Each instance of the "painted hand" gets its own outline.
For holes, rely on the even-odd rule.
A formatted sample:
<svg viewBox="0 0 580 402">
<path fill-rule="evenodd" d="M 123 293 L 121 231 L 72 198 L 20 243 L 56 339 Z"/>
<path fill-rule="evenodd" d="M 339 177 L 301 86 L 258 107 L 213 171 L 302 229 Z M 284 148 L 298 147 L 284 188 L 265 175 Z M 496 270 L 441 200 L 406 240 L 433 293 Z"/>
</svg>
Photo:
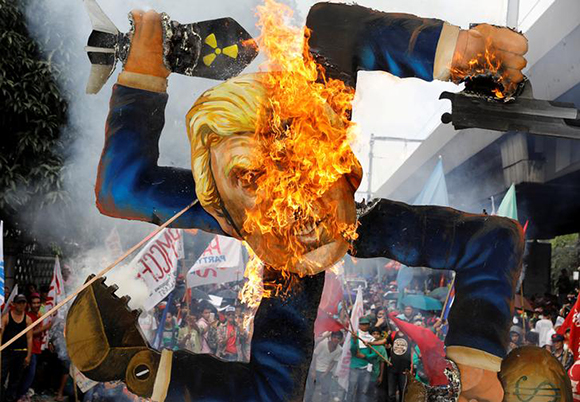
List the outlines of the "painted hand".
<svg viewBox="0 0 580 402">
<path fill-rule="evenodd" d="M 452 63 L 452 79 L 457 82 L 469 75 L 488 73 L 495 74 L 500 77 L 504 88 L 515 87 L 524 77 L 521 70 L 526 66 L 527 62 L 524 56 L 528 49 L 527 39 L 521 34 L 507 28 L 497 27 L 487 24 L 481 24 L 469 30 L 462 30 L 459 35 Z"/>
<path fill-rule="evenodd" d="M 161 21 L 161 14 L 151 10 L 145 12 L 141 10 L 134 10 L 131 12 L 134 23 L 135 29 L 128 58 L 124 68 L 125 71 L 165 78 L 171 73 L 165 66 L 163 60 L 163 31 Z"/>
</svg>

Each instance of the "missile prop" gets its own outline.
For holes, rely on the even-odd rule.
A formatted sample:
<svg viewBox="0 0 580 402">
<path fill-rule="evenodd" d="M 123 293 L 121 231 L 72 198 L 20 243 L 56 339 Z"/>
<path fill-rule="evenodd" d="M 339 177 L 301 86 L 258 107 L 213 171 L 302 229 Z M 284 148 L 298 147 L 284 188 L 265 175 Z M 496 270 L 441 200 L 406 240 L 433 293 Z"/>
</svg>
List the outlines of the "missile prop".
<svg viewBox="0 0 580 402">
<path fill-rule="evenodd" d="M 187 24 L 181 24 L 170 19 L 168 15 L 163 12 L 162 17 L 164 53 L 164 63 L 171 72 L 191 76 L 220 80 L 225 80 L 237 75 L 254 60 L 258 53 L 257 44 L 246 30 L 232 18 L 223 18 Z M 132 32 L 122 34 L 94 0 L 84 0 L 93 30 L 90 35 L 85 49 L 91 63 L 91 70 L 86 90 L 90 94 L 95 94 L 101 89 L 115 69 L 117 61 L 126 62 L 130 51 Z"/>
<path fill-rule="evenodd" d="M 479 128 L 505 132 L 510 131 L 516 131 L 545 136 L 580 140 L 580 112 L 572 103 L 568 103 L 534 99 L 531 84 L 528 80 L 523 80 L 517 92 L 507 100 L 496 99 L 492 93 L 493 82 L 487 77 L 479 77 L 470 81 L 466 81 L 466 89 L 458 93 L 444 92 L 440 95 L 440 99 L 450 99 L 452 106 L 452 112 L 443 114 L 441 119 L 444 124 L 452 123 L 455 129 Z"/>
</svg>

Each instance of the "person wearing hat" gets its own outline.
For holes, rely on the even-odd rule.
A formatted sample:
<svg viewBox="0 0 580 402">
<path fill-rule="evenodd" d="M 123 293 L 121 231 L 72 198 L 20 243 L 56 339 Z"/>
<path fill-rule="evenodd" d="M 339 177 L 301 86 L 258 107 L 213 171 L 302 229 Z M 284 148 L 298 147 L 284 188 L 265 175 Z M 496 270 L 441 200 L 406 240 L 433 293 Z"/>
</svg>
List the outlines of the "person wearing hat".
<svg viewBox="0 0 580 402">
<path fill-rule="evenodd" d="M 2 401 L 11 402 L 16 400 L 19 385 L 26 368 L 31 362 L 33 335 L 32 331 L 28 331 L 25 337 L 21 337 L 2 352 L 2 372 L 0 389 L 5 383 L 8 377 L 8 384 L 6 389 L 3 393 Z M 2 325 L 1 329 L 2 343 L 6 343 L 22 331 L 28 326 L 32 324 L 32 320 L 26 314 L 27 298 L 22 294 L 18 294 L 14 299 L 12 311 L 2 317 Z"/>
<path fill-rule="evenodd" d="M 218 326 L 218 346 L 216 355 L 227 361 L 238 361 L 243 352 L 241 344 L 244 336 L 243 331 L 238 325 L 236 321 L 236 311 L 234 306 L 227 306 L 224 311 L 226 319 L 226 322 Z"/>
<path fill-rule="evenodd" d="M 369 362 L 372 352 L 367 343 L 375 340 L 369 332 L 370 328 L 370 319 L 366 316 L 360 318 L 358 325 L 357 336 L 351 338 L 351 359 L 350 366 L 349 383 L 346 402 L 351 402 L 366 401 L 368 398 L 367 392 L 368 392 L 371 379 L 371 372 L 369 369 Z"/>
<path fill-rule="evenodd" d="M 508 348 L 508 353 L 520 346 L 521 346 L 523 338 L 522 335 L 522 330 L 523 329 L 518 326 L 514 325 L 512 325 L 510 329 L 510 342 Z"/>
<path fill-rule="evenodd" d="M 551 340 L 552 344 L 551 353 L 562 365 L 567 372 L 572 366 L 574 362 L 573 355 L 568 349 L 564 349 L 564 336 L 560 334 L 556 333 L 551 336 Z"/>
</svg>

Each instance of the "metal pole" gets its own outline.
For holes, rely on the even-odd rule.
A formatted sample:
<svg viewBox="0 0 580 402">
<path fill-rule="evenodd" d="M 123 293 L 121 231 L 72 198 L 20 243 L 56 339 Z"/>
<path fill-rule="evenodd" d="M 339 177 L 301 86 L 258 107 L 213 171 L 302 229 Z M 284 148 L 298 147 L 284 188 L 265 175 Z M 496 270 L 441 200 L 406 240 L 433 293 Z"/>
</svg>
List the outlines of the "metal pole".
<svg viewBox="0 0 580 402">
<path fill-rule="evenodd" d="M 369 202 L 372 198 L 372 183 L 373 161 L 373 151 L 375 140 L 375 136 L 371 133 L 370 145 L 369 150 L 369 159 L 368 180 L 368 185 L 367 192 L 368 200 Z"/>
<path fill-rule="evenodd" d="M 421 143 L 425 140 L 415 139 L 410 139 L 397 137 L 385 136 L 375 136 L 372 132 L 369 144 L 369 155 L 368 180 L 367 195 L 369 202 L 372 198 L 372 174 L 373 170 L 374 148 L 375 143 L 377 140 L 384 141 L 401 141 L 407 143 L 412 142 L 417 143 Z"/>
</svg>

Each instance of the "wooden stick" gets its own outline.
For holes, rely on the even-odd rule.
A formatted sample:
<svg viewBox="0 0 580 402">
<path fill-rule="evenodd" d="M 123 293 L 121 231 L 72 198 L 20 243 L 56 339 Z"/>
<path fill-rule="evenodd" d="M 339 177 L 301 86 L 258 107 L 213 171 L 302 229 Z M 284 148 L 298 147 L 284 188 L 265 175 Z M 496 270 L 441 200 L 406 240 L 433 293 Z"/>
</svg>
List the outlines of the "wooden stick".
<svg viewBox="0 0 580 402">
<path fill-rule="evenodd" d="M 520 285 L 521 308 L 522 312 L 521 317 L 522 321 L 523 337 L 523 341 L 525 341 L 526 333 L 526 328 L 525 317 L 526 315 L 524 302 L 523 285 L 523 279 Z"/>
<path fill-rule="evenodd" d="M 190 204 L 167 221 L 127 251 L 114 262 L 104 269 L 91 279 L 47 312 L 33 323 L 0 347 L 0 353 L 22 336 L 59 310 L 63 306 L 70 301 L 81 292 L 89 287 L 100 278 L 110 271 L 128 256 L 138 249 L 181 216 L 198 202 L 197 199 Z"/>
</svg>

